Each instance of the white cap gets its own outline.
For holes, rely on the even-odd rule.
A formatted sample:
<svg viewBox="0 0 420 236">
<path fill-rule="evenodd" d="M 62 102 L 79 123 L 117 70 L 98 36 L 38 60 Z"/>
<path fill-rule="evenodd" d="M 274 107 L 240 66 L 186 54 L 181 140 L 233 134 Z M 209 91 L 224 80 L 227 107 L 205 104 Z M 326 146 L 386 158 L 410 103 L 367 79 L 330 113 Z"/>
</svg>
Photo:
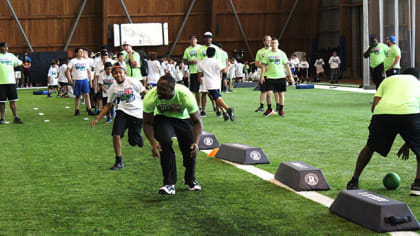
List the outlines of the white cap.
<svg viewBox="0 0 420 236">
<path fill-rule="evenodd" d="M 204 35 L 204 37 L 213 37 L 212 33 L 210 32 L 205 32 Z"/>
</svg>

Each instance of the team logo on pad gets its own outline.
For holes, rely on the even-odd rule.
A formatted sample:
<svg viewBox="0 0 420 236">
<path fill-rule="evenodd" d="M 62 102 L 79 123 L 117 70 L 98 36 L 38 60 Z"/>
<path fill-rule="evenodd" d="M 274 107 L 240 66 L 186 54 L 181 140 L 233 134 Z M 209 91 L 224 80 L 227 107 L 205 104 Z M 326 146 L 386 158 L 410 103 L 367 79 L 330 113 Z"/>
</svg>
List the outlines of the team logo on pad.
<svg viewBox="0 0 420 236">
<path fill-rule="evenodd" d="M 207 137 L 203 139 L 203 143 L 207 146 L 209 146 L 213 145 L 213 139 L 209 137 Z"/>
<path fill-rule="evenodd" d="M 255 161 L 257 161 L 261 159 L 261 154 L 257 151 L 254 151 L 250 152 L 250 158 Z"/>
<path fill-rule="evenodd" d="M 305 175 L 304 180 L 306 184 L 313 186 L 318 184 L 319 182 L 318 176 L 312 173 L 309 173 Z"/>
</svg>

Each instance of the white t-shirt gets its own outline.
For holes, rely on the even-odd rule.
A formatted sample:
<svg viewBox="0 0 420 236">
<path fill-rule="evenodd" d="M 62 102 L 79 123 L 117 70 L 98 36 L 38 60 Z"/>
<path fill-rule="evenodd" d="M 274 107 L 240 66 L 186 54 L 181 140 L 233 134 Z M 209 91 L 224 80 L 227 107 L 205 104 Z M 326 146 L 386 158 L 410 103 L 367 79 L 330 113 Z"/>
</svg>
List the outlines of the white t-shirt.
<svg viewBox="0 0 420 236">
<path fill-rule="evenodd" d="M 297 68 L 300 63 L 299 57 L 298 59 L 297 57 L 289 60 L 291 61 L 289 62 L 292 69 L 293 68 Z"/>
<path fill-rule="evenodd" d="M 339 67 L 339 65 L 341 62 L 340 58 L 337 56 L 333 57 L 335 56 L 331 56 L 329 60 L 330 67 L 331 69 L 335 69 Z"/>
<path fill-rule="evenodd" d="M 221 85 L 221 79 L 220 74 L 223 67 L 221 60 L 219 60 L 213 57 L 214 58 L 207 58 L 203 60 L 199 61 L 197 69 L 198 71 L 203 73 L 203 82 L 204 86 L 207 90 L 211 90 L 220 89 Z"/>
<path fill-rule="evenodd" d="M 184 73 L 183 69 L 182 67 L 184 66 L 180 67 L 180 65 L 177 65 L 176 68 L 176 81 L 179 82 L 177 81 L 182 81 Z"/>
<path fill-rule="evenodd" d="M 68 68 L 72 69 L 71 70 L 71 75 L 73 80 L 81 80 L 88 79 L 88 74 L 87 70 L 90 69 L 90 65 L 88 60 L 82 58 L 82 59 L 73 58 L 68 64 Z"/>
<path fill-rule="evenodd" d="M 54 67 L 50 66 L 48 73 L 49 80 L 48 81 L 48 85 L 54 86 L 58 85 L 58 73 L 59 69 L 58 66 Z"/>
<path fill-rule="evenodd" d="M 113 77 L 111 72 L 108 76 L 104 70 L 103 72 L 101 72 L 99 76 L 98 81 L 99 84 L 103 84 L 106 91 L 102 91 L 102 95 L 105 99 L 106 98 L 108 97 L 108 93 L 109 89 L 111 86 L 115 81 L 114 77 Z"/>
<path fill-rule="evenodd" d="M 59 69 L 59 75 L 58 82 L 67 83 L 68 81 L 65 73 L 66 73 L 67 68 L 67 64 L 64 64 L 60 66 Z"/>
<path fill-rule="evenodd" d="M 300 68 L 309 68 L 309 65 L 308 61 L 301 61 L 299 65 Z"/>
<path fill-rule="evenodd" d="M 173 64 L 169 64 L 169 62 L 166 67 L 167 72 L 174 78 L 176 79 L 176 68 L 175 66 L 177 65 Z"/>
<path fill-rule="evenodd" d="M 160 65 L 159 61 L 155 60 L 148 62 L 149 69 L 148 82 L 149 83 L 157 84 L 158 81 L 161 75 L 160 69 Z"/>
<path fill-rule="evenodd" d="M 236 72 L 235 70 L 236 77 L 243 77 L 244 75 L 243 70 L 243 66 L 245 66 L 241 63 L 237 63 L 235 67 Z"/>
<path fill-rule="evenodd" d="M 231 79 L 236 78 L 236 72 L 235 74 L 236 70 L 236 64 L 237 63 L 233 64 L 232 65 L 228 72 L 227 73 L 227 78 Z"/>
<path fill-rule="evenodd" d="M 117 105 L 117 109 L 122 111 L 128 115 L 141 119 L 143 118 L 143 102 L 141 98 L 140 93 L 144 92 L 145 89 L 139 80 L 128 77 L 126 77 L 123 83 L 119 84 L 115 81 L 111 86 L 108 91 L 108 98 L 107 102 L 109 103 L 113 102 Z"/>
<path fill-rule="evenodd" d="M 95 68 L 94 73 L 95 76 L 99 76 L 104 70 L 104 64 L 101 59 L 100 61 L 96 62 L 94 68 Z M 107 57 L 106 62 L 111 62 L 111 64 L 113 64 L 116 62 L 111 59 L 112 58 L 108 58 Z"/>
<path fill-rule="evenodd" d="M 314 65 L 316 69 L 316 73 L 320 73 L 324 72 L 324 68 L 322 67 L 326 64 L 325 63 L 321 57 L 320 59 L 318 59 L 316 60 Z"/>
</svg>

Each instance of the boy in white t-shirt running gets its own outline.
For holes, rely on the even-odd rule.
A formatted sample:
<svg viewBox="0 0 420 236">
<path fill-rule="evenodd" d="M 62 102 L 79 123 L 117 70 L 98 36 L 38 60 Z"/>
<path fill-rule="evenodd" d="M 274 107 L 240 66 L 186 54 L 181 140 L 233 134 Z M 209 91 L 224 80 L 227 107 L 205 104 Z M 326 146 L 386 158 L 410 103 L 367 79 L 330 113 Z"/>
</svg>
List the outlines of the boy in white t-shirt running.
<svg viewBox="0 0 420 236">
<path fill-rule="evenodd" d="M 220 60 L 215 58 L 216 49 L 212 47 L 208 47 L 206 52 L 207 58 L 199 61 L 197 69 L 199 74 L 199 78 L 218 107 L 222 110 L 224 119 L 226 122 L 230 117 L 231 121 L 234 121 L 234 109 L 228 106 L 221 97 L 220 92 L 221 82 L 220 73 L 225 73 L 231 68 L 231 64 L 228 65 L 228 67 L 224 68 Z"/>
<path fill-rule="evenodd" d="M 118 170 L 124 168 L 124 161 L 122 157 L 121 144 L 121 140 L 127 128 L 128 130 L 128 141 L 131 146 L 136 146 L 143 147 L 144 143 L 141 133 L 143 118 L 143 102 L 140 95 L 146 93 L 146 90 L 138 79 L 127 77 L 123 68 L 116 64 L 116 66 L 112 68 L 112 75 L 116 81 L 111 86 L 107 92 L 108 98 L 107 103 L 96 119 L 91 122 L 92 129 L 106 113 L 107 114 L 112 107 L 114 102 L 117 106 L 117 114 L 114 121 L 112 133 L 114 150 L 116 157 L 116 161 L 111 170 Z"/>
<path fill-rule="evenodd" d="M 69 61 L 68 67 L 66 73 L 69 84 L 73 83 L 73 79 L 75 82 L 74 86 L 75 104 L 75 116 L 81 115 L 79 110 L 81 95 L 84 97 L 88 112 L 88 115 L 97 115 L 91 111 L 91 106 L 89 94 L 90 92 L 90 88 L 92 85 L 92 77 L 91 73 L 90 62 L 83 58 L 84 49 L 80 48 L 76 48 L 74 52 L 76 53 L 76 57 Z"/>
<path fill-rule="evenodd" d="M 57 64 L 57 60 L 55 59 L 53 59 L 51 63 L 51 65 L 48 72 L 48 97 L 51 97 L 52 92 L 53 92 L 57 89 L 58 91 L 58 84 L 59 68 Z M 60 94 L 56 95 L 59 96 L 59 95 Z"/>
</svg>

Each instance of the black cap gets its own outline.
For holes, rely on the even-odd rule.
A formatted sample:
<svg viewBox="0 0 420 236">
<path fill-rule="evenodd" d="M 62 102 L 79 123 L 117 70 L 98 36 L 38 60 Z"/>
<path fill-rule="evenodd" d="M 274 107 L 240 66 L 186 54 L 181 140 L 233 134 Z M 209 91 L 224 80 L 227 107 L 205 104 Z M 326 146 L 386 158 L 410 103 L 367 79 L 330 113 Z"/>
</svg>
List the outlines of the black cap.
<svg viewBox="0 0 420 236">
<path fill-rule="evenodd" d="M 0 47 L 7 47 L 7 43 L 5 42 L 0 42 Z"/>
</svg>

